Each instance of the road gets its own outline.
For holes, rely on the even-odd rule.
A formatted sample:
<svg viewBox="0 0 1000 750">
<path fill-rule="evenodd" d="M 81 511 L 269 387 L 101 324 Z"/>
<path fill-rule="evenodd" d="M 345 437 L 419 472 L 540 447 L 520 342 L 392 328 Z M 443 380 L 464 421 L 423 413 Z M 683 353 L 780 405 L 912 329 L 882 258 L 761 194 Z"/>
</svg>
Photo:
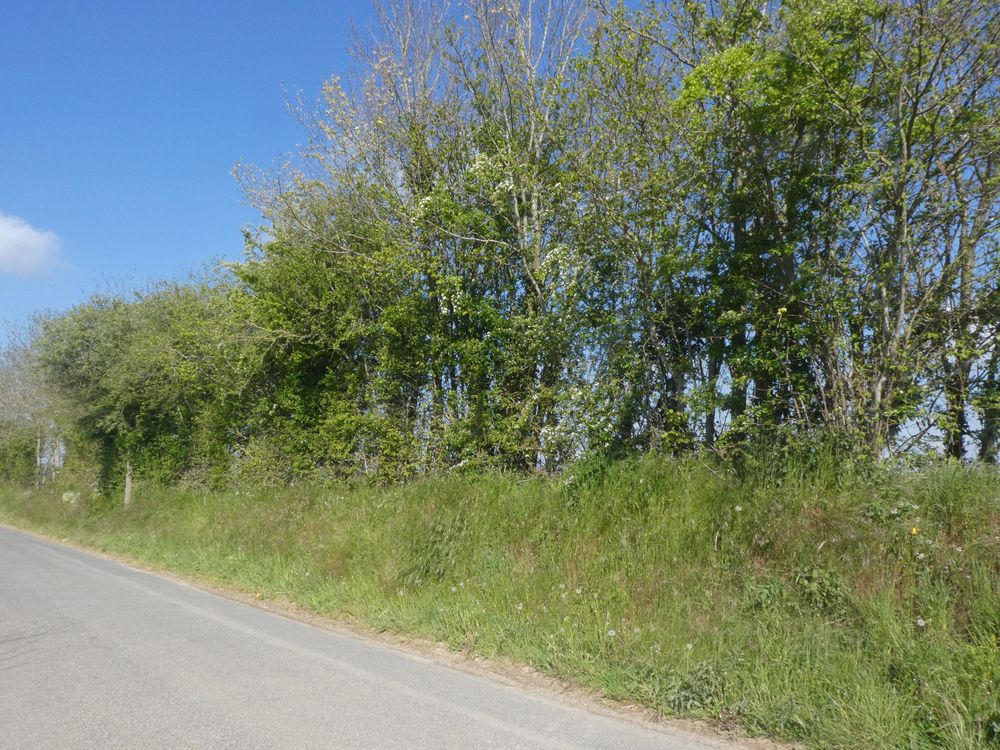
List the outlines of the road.
<svg viewBox="0 0 1000 750">
<path fill-rule="evenodd" d="M 513 686 L 356 637 L 317 627 L 162 577 L 0 526 L 0 748 L 47 748 L 491 748 L 607 748 L 637 750 L 698 750 L 731 746 L 715 740 L 665 732 L 639 723 L 590 712 L 551 696 Z"/>
</svg>

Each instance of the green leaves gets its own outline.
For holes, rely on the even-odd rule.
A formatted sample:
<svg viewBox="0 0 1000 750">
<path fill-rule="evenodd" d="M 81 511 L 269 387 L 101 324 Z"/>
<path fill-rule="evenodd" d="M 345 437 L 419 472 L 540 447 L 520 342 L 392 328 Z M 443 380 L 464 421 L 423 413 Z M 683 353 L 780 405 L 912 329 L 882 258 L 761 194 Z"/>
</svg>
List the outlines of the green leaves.
<svg viewBox="0 0 1000 750">
<path fill-rule="evenodd" d="M 780 4 L 678 2 L 593 12 L 574 0 L 502 7 L 476 0 L 454 18 L 433 4 L 383 7 L 370 49 L 360 49 L 357 81 L 329 80 L 319 113 L 303 115 L 309 140 L 297 158 L 273 174 L 237 173 L 267 223 L 247 239 L 247 257 L 211 283 L 165 285 L 130 298 L 100 297 L 48 322 L 36 344 L 51 384 L 78 405 L 77 425 L 115 461 L 135 455 L 138 469 L 173 478 L 210 465 L 215 481 L 257 473 L 272 480 L 364 474 L 389 479 L 473 465 L 552 473 L 584 457 L 704 449 L 739 452 L 759 442 L 810 440 L 819 432 L 871 454 L 935 447 L 962 458 L 977 438 L 983 457 L 996 456 L 1000 248 L 996 10 L 981 0 L 911 3 L 894 0 L 787 0 Z"/>
</svg>

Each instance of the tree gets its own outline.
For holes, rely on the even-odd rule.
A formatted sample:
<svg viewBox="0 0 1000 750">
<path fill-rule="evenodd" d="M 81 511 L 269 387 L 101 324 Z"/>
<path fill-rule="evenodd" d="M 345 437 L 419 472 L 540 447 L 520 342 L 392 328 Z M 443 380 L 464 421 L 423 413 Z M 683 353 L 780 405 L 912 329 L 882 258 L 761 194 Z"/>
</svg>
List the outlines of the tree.
<svg viewBox="0 0 1000 750">
<path fill-rule="evenodd" d="M 11 331 L 0 355 L 0 457 L 4 480 L 11 482 L 34 482 L 40 484 L 52 476 L 61 440 L 54 423 L 55 411 L 51 396 L 41 379 L 30 347 L 30 336 L 26 342 L 24 333 Z"/>
</svg>

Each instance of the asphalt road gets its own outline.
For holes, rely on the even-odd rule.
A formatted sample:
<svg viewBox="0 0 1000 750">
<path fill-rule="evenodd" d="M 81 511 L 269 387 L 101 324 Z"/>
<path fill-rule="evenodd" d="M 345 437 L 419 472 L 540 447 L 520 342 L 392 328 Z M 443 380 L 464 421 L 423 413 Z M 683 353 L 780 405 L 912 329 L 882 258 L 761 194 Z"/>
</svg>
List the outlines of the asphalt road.
<svg viewBox="0 0 1000 750">
<path fill-rule="evenodd" d="M 0 748 L 139 748 L 504 748 L 587 748 L 697 750 L 725 745 L 693 736 L 671 735 L 638 723 L 586 711 L 554 697 L 518 688 L 355 637 L 326 630 L 203 591 L 188 585 L 0 527 Z"/>
</svg>

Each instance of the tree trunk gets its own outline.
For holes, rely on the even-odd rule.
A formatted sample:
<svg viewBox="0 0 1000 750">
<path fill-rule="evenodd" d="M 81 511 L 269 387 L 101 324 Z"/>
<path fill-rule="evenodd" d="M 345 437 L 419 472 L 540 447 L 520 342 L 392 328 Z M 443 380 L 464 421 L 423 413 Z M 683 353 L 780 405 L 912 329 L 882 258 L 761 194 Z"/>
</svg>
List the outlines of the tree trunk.
<svg viewBox="0 0 1000 750">
<path fill-rule="evenodd" d="M 980 442 L 979 451 L 979 459 L 984 462 L 996 465 L 998 457 L 998 445 L 1000 445 L 1000 382 L 998 382 L 998 365 L 1000 365 L 1000 351 L 995 350 L 991 358 L 987 377 L 984 389 L 986 398 L 986 402 L 982 412 L 982 425 L 979 435 Z"/>
<path fill-rule="evenodd" d="M 968 353 L 975 347 L 968 334 L 973 314 L 973 284 L 975 253 L 974 240 L 963 232 L 960 244 L 959 308 L 957 312 L 955 333 L 956 343 L 955 362 L 946 384 L 949 418 L 946 450 L 949 456 L 961 460 L 965 455 L 965 437 L 968 431 L 966 405 L 969 393 L 968 384 L 974 358 Z"/>
<path fill-rule="evenodd" d="M 716 409 L 715 400 L 717 392 L 718 377 L 721 369 L 721 359 L 717 353 L 713 352 L 709 355 L 708 372 L 708 382 L 711 388 L 711 401 L 708 412 L 705 416 L 705 445 L 709 448 L 714 448 L 716 437 Z"/>
<path fill-rule="evenodd" d="M 971 367 L 971 361 L 967 359 L 960 359 L 954 365 L 951 373 L 946 384 L 948 423 L 946 438 L 946 455 L 961 461 L 965 455 L 965 437 L 968 431 L 968 422 L 966 410 L 966 402 L 968 394 L 968 380 Z"/>
</svg>

